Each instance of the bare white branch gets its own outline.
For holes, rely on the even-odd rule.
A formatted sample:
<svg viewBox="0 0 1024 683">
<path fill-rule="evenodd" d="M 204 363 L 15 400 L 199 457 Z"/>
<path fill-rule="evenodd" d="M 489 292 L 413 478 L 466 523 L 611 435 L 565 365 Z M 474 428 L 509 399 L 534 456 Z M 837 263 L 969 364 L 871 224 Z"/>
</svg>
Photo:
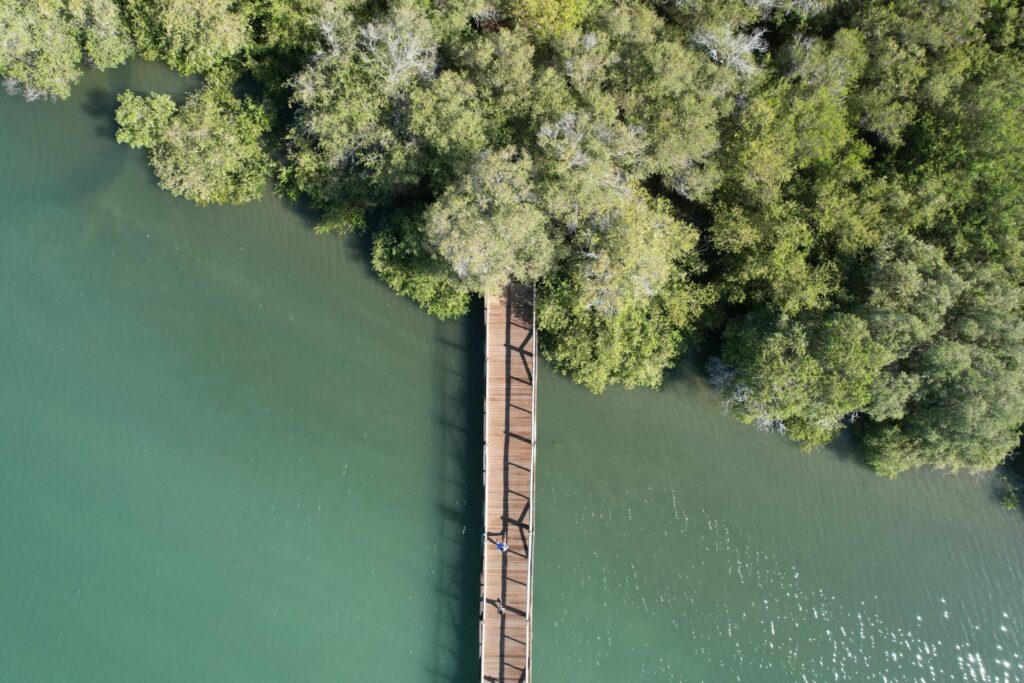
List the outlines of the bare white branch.
<svg viewBox="0 0 1024 683">
<path fill-rule="evenodd" d="M 437 46 L 429 21 L 410 5 L 403 3 L 396 7 L 387 20 L 368 24 L 359 30 L 359 59 L 368 69 L 379 77 L 388 93 L 398 90 L 418 77 L 431 77 L 437 68 Z"/>
<path fill-rule="evenodd" d="M 694 36 L 694 42 L 706 51 L 713 60 L 744 75 L 751 75 L 759 69 L 754 55 L 767 53 L 768 44 L 764 37 L 766 30 L 760 27 L 749 34 L 723 26 L 718 28 L 700 30 Z"/>
</svg>

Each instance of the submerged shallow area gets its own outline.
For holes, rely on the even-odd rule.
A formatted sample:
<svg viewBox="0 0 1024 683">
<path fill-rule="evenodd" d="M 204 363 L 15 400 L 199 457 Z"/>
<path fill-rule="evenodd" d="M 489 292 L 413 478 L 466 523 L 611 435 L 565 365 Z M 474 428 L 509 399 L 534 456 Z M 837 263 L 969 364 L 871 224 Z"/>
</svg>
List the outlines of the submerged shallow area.
<svg viewBox="0 0 1024 683">
<path fill-rule="evenodd" d="M 313 235 L 311 217 L 272 196 L 244 207 L 200 209 L 157 189 L 142 153 L 113 143 L 113 99 L 122 88 L 180 92 L 190 86 L 154 64 L 135 63 L 114 73 L 88 73 L 67 103 L 32 103 L 0 96 L 0 207 L 0 351 L 4 359 L 0 414 L 0 514 L 5 528 L 0 607 L 0 678 L 5 680 L 146 681 L 471 681 L 476 676 L 482 421 L 482 322 L 478 306 L 467 319 L 442 325 L 391 293 L 370 273 L 364 241 Z M 534 649 L 536 681 L 1024 680 L 1024 515 L 1000 510 L 994 479 L 916 471 L 891 482 L 872 475 L 846 445 L 809 455 L 779 437 L 759 433 L 725 416 L 698 373 L 685 366 L 659 392 L 614 390 L 596 397 L 543 368 L 539 374 Z"/>
</svg>

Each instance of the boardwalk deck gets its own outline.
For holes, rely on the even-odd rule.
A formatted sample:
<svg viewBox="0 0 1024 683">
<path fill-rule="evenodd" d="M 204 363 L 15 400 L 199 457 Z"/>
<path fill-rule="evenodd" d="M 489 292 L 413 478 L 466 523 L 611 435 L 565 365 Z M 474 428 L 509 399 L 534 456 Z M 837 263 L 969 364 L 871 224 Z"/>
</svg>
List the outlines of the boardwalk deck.
<svg viewBox="0 0 1024 683">
<path fill-rule="evenodd" d="M 481 681 L 529 683 L 532 603 L 532 564 L 534 468 L 535 460 L 535 376 L 536 338 L 534 326 L 534 291 L 532 287 L 511 285 L 502 296 L 486 297 L 486 373 L 484 475 L 484 526 L 486 537 L 483 547 L 480 638 Z M 495 546 L 504 536 L 509 547 L 504 554 Z M 498 599 L 505 608 L 504 614 L 499 614 Z"/>
</svg>

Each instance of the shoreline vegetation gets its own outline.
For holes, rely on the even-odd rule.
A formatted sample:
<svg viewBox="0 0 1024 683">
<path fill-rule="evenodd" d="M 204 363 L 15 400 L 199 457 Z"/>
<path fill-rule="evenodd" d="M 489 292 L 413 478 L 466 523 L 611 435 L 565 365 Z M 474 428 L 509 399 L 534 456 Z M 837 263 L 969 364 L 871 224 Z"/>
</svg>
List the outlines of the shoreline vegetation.
<svg viewBox="0 0 1024 683">
<path fill-rule="evenodd" d="M 727 409 L 741 421 L 787 435 L 810 449 L 828 443 L 847 425 L 857 432 L 868 465 L 887 477 L 921 465 L 976 471 L 994 468 L 1018 447 L 1024 414 L 1024 325 L 1021 290 L 1024 267 L 1024 18 L 1019 0 L 606 0 L 209 0 L 0 0 L 0 77 L 9 93 L 31 99 L 66 99 L 84 67 L 113 68 L 134 57 L 165 62 L 182 75 L 201 75 L 204 85 L 179 102 L 164 94 L 124 92 L 119 98 L 117 141 L 145 150 L 160 186 L 198 204 L 236 204 L 259 198 L 268 182 L 292 201 L 305 198 L 320 216 L 319 232 L 372 232 L 372 267 L 389 286 L 441 319 L 464 315 L 473 296 L 494 293 L 511 279 L 536 284 L 541 351 L 554 368 L 595 392 L 612 385 L 656 387 L 686 350 L 699 342 L 721 343 L 706 372 Z M 241 83 L 258 83 L 257 96 L 237 94 Z"/>
</svg>

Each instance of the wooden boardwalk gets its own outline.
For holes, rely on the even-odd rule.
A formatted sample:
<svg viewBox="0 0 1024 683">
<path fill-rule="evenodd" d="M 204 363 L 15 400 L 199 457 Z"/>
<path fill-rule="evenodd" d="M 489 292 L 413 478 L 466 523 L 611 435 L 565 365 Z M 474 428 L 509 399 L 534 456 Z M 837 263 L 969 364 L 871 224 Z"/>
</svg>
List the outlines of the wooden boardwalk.
<svg viewBox="0 0 1024 683">
<path fill-rule="evenodd" d="M 535 450 L 535 377 L 536 339 L 534 319 L 534 288 L 520 285 L 510 285 L 503 295 L 485 298 L 486 342 L 486 372 L 484 474 L 484 531 L 481 589 L 480 650 L 481 660 L 481 681 L 529 683 L 530 675 L 531 618 L 532 614 L 533 507 Z M 502 552 L 496 546 L 504 538 L 509 550 Z"/>
</svg>

